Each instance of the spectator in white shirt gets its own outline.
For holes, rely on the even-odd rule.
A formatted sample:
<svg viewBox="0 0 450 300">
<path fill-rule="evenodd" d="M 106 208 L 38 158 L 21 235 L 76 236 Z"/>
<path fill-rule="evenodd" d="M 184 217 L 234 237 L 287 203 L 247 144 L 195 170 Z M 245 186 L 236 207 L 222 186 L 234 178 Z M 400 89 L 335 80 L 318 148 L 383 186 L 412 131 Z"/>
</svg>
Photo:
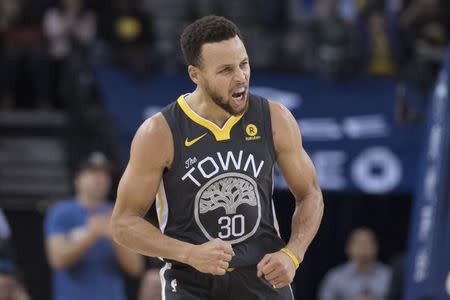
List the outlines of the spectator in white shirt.
<svg viewBox="0 0 450 300">
<path fill-rule="evenodd" d="M 375 235 L 370 229 L 364 228 L 358 228 L 351 233 L 347 246 L 347 254 L 349 258 L 348 262 L 329 271 L 326 275 L 321 285 L 319 292 L 319 300 L 382 300 L 386 298 L 389 283 L 391 275 L 390 269 L 377 261 L 378 246 Z"/>
<path fill-rule="evenodd" d="M 2 209 L 0 207 L 0 239 L 1 241 L 8 240 L 10 239 L 11 233 L 10 227 L 4 214 Z"/>
<path fill-rule="evenodd" d="M 90 49 L 94 41 L 97 33 L 97 20 L 95 14 L 91 11 L 86 9 L 83 4 L 83 0 L 59 0 L 60 4 L 49 9 L 45 14 L 43 21 L 43 32 L 46 39 L 48 55 L 50 63 L 49 65 L 50 81 L 50 96 L 57 108 L 62 106 L 66 97 L 67 92 L 63 90 L 62 79 L 67 72 L 67 60 L 74 54 L 78 54 L 79 57 L 89 57 Z"/>
<path fill-rule="evenodd" d="M 47 11 L 44 17 L 43 26 L 45 36 L 48 42 L 49 52 L 53 59 L 62 59 L 68 56 L 74 45 L 87 46 L 95 39 L 97 29 L 96 18 L 93 12 L 84 9 L 82 0 L 61 0 L 61 6 L 51 8 Z"/>
</svg>

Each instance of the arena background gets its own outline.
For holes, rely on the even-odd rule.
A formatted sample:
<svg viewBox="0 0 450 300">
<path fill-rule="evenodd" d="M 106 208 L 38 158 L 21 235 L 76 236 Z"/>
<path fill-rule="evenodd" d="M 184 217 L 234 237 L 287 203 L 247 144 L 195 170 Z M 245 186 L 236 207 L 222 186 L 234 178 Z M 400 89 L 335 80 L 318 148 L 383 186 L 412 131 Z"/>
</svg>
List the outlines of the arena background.
<svg viewBox="0 0 450 300">
<path fill-rule="evenodd" d="M 52 23 L 49 16 L 59 2 L 52 0 L 0 0 L 0 206 L 4 211 L 12 229 L 12 243 L 25 285 L 33 299 L 51 299 L 51 275 L 44 250 L 43 219 L 50 204 L 71 196 L 73 175 L 79 162 L 91 151 L 102 151 L 114 162 L 116 183 L 128 158 L 128 149 L 133 133 L 142 121 L 182 94 L 193 90 L 179 49 L 178 38 L 183 27 L 196 18 L 208 14 L 224 15 L 236 22 L 243 32 L 252 67 L 251 91 L 282 102 L 293 112 L 301 127 L 305 148 L 313 159 L 324 194 L 325 212 L 321 227 L 296 276 L 294 286 L 297 299 L 316 299 L 318 286 L 328 270 L 346 260 L 345 245 L 349 233 L 356 227 L 367 226 L 375 230 L 380 246 L 380 260 L 387 264 L 394 264 L 399 257 L 404 259 L 406 299 L 449 299 L 450 287 L 444 286 L 450 269 L 449 260 L 450 207 L 447 187 L 448 177 L 449 130 L 448 78 L 449 62 L 443 63 L 449 39 L 449 2 L 445 0 L 271 0 L 213 0 L 144 0 L 84 1 L 84 12 L 95 16 L 95 23 L 86 25 L 84 39 L 69 35 L 62 40 L 51 33 L 62 24 Z M 281 177 L 277 177 L 274 199 L 283 238 L 288 238 L 294 202 Z M 134 299 L 139 281 L 128 279 L 129 299 Z M 112 202 L 115 196 L 115 184 L 110 196 Z M 148 219 L 155 220 L 152 211 Z"/>
</svg>

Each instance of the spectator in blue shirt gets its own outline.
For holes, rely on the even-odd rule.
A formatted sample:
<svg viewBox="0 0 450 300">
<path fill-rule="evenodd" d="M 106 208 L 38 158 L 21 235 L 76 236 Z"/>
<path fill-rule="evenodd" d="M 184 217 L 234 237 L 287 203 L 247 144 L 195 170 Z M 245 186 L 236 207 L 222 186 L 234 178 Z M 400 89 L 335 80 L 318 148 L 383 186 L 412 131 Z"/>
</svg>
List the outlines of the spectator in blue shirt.
<svg viewBox="0 0 450 300">
<path fill-rule="evenodd" d="M 110 220 L 112 205 L 105 200 L 111 187 L 110 165 L 103 153 L 95 152 L 81 166 L 75 178 L 75 188 L 76 194 L 73 199 L 57 203 L 49 211 L 46 217 L 45 224 L 46 249 L 49 263 L 53 271 L 53 300 L 90 300 L 125 300 L 126 296 L 122 270 L 132 276 L 140 276 L 143 270 L 144 262 L 141 256 L 117 244 L 111 239 Z"/>
<path fill-rule="evenodd" d="M 5 241 L 10 239 L 11 233 L 10 227 L 6 218 L 4 214 L 2 209 L 0 207 L 0 239 L 1 241 Z"/>
<path fill-rule="evenodd" d="M 2 252 L 9 248 L 11 234 L 11 230 L 8 222 L 5 215 L 4 214 L 2 209 L 0 207 L 0 251 Z"/>
</svg>

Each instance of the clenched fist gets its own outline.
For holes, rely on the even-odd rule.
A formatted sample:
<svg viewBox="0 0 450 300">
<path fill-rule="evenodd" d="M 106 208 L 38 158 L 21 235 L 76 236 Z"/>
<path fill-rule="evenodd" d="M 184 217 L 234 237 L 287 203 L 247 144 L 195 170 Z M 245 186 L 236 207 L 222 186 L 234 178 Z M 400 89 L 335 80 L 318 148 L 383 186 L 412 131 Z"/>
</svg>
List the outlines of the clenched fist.
<svg viewBox="0 0 450 300">
<path fill-rule="evenodd" d="M 266 254 L 257 265 L 257 276 L 259 277 L 263 276 L 274 288 L 280 288 L 284 287 L 288 285 L 293 281 L 296 271 L 296 269 L 290 257 L 286 254 L 280 251 L 272 253 Z"/>
<path fill-rule="evenodd" d="M 219 239 L 214 239 L 203 244 L 194 246 L 190 249 L 188 254 L 187 263 L 199 271 L 205 273 L 209 273 L 215 275 L 224 275 L 229 266 L 229 263 L 235 254 L 230 244 Z"/>
</svg>

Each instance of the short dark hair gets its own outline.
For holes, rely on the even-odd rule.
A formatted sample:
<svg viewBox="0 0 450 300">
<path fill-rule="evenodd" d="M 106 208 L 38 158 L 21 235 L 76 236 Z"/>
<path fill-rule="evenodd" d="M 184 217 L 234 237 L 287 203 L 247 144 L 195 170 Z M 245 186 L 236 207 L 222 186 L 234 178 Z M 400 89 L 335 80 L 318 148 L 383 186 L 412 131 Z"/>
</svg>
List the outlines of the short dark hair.
<svg viewBox="0 0 450 300">
<path fill-rule="evenodd" d="M 113 166 L 104 153 L 99 151 L 94 151 L 89 154 L 84 160 L 82 160 L 78 167 L 77 173 L 79 174 L 84 171 L 86 170 L 90 170 L 94 169 L 103 170 L 110 175 L 113 173 Z"/>
<path fill-rule="evenodd" d="M 242 41 L 242 37 L 239 29 L 232 21 L 220 16 L 211 15 L 209 16 L 203 17 L 195 21 L 186 27 L 181 35 L 180 42 L 185 61 L 189 65 L 199 66 L 201 58 L 201 48 L 203 44 L 223 41 L 234 37 L 237 35 Z"/>
</svg>

